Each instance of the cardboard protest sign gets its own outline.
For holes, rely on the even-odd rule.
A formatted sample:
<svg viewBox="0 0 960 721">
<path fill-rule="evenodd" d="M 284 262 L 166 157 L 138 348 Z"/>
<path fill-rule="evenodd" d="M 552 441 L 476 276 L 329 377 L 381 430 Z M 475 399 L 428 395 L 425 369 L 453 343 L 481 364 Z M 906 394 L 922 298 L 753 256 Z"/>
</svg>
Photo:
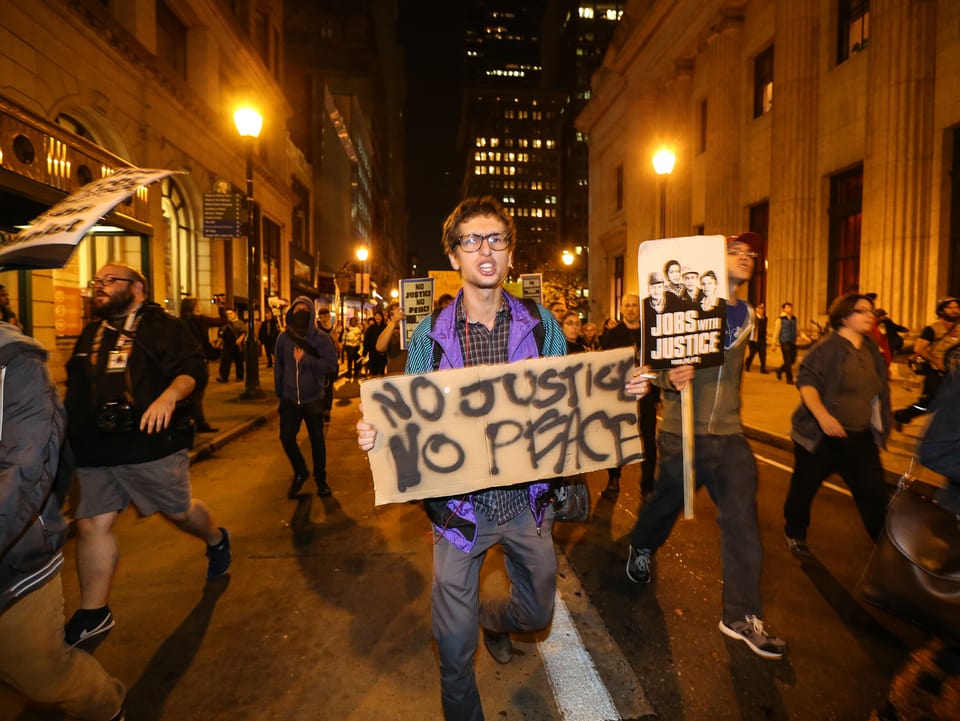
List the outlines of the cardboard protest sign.
<svg viewBox="0 0 960 721">
<path fill-rule="evenodd" d="M 12 237 L 4 237 L 0 243 L 0 269 L 30 269 L 63 268 L 86 232 L 116 206 L 132 195 L 137 189 L 180 171 L 155 169 L 125 168 L 85 185 L 77 192 L 61 201 L 36 218 L 28 227 Z"/>
<path fill-rule="evenodd" d="M 652 369 L 666 369 L 682 365 L 705 367 L 720 365 L 723 361 L 727 287 L 725 235 L 674 238 L 646 241 L 639 246 L 638 261 L 643 339 L 642 358 Z"/>
<path fill-rule="evenodd" d="M 405 317 L 401 321 L 401 349 L 406 349 L 417 325 L 423 318 L 432 312 L 434 303 L 434 280 L 430 278 L 419 278 L 417 279 L 401 279 L 399 300 Z"/>
<path fill-rule="evenodd" d="M 643 449 L 637 426 L 637 399 L 624 393 L 624 387 L 634 368 L 633 349 L 622 348 L 609 351 L 521 361 L 515 363 L 446 370 L 411 376 L 391 376 L 363 381 L 360 388 L 365 420 L 377 427 L 376 444 L 368 455 L 374 481 L 376 505 L 457 494 L 634 463 L 642 459 Z"/>
<path fill-rule="evenodd" d="M 434 287 L 435 299 L 445 294 L 456 297 L 462 286 L 462 280 L 459 271 L 449 270 L 442 271 L 436 270 L 430 270 L 427 275 L 434 280 Z"/>
</svg>

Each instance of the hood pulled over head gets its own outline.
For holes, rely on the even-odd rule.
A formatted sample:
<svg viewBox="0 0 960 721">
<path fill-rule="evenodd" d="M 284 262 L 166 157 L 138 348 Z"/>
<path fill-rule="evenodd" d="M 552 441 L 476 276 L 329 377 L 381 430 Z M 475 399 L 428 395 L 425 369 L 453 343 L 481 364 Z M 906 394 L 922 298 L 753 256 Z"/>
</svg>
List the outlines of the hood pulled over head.
<svg viewBox="0 0 960 721">
<path fill-rule="evenodd" d="M 308 296 L 299 296 L 293 301 L 288 310 L 286 316 L 286 323 L 288 328 L 302 336 L 306 336 L 317 332 L 317 326 L 316 311 L 314 303 Z"/>
</svg>

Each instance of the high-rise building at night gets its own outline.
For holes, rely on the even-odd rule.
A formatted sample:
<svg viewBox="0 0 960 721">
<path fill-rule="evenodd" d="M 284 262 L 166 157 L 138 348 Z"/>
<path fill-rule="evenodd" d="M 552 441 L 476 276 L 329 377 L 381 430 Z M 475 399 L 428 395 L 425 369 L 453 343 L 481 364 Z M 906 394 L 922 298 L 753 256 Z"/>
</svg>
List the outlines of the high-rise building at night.
<svg viewBox="0 0 960 721">
<path fill-rule="evenodd" d="M 467 74 L 460 126 L 460 146 L 466 156 L 463 194 L 490 194 L 500 199 L 513 213 L 521 240 L 514 257 L 515 272 L 542 272 L 548 280 L 569 277 L 570 270 L 560 262 L 563 250 L 578 252 L 573 271 L 575 279 L 586 279 L 587 215 L 587 141 L 574 126 L 574 119 L 589 98 L 591 74 L 599 65 L 622 12 L 621 3 L 545 0 L 536 2 L 472 2 L 469 10 L 464 44 Z"/>
</svg>

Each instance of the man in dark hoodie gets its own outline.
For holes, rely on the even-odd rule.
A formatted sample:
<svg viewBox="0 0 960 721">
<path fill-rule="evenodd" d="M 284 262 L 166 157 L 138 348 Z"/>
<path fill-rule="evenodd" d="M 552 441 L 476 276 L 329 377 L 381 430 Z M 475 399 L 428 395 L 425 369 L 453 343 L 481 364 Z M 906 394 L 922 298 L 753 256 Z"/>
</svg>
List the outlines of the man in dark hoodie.
<svg viewBox="0 0 960 721">
<path fill-rule="evenodd" d="M 60 572 L 64 561 L 62 549 L 67 537 L 67 525 L 59 510 L 70 480 L 66 472 L 57 477 L 66 422 L 63 405 L 46 368 L 47 353 L 40 343 L 9 324 L 0 323 L 0 458 L 4 459 L 0 471 L 0 574 L 0 678 L 30 699 L 55 704 L 72 717 L 93 721 L 123 721 L 124 684 L 109 675 L 91 654 L 67 646 L 62 636 L 64 600 Z"/>
<path fill-rule="evenodd" d="M 294 301 L 286 316 L 286 328 L 277 341 L 274 364 L 274 379 L 276 392 L 279 398 L 280 442 L 293 467 L 294 477 L 286 495 L 292 499 L 298 496 L 309 474 L 309 469 L 296 441 L 302 422 L 306 425 L 311 445 L 314 478 L 319 496 L 330 496 L 331 490 L 326 481 L 326 452 L 323 432 L 325 384 L 326 376 L 338 370 L 337 352 L 330 335 L 318 329 L 316 312 L 312 300 L 302 295 Z"/>
</svg>

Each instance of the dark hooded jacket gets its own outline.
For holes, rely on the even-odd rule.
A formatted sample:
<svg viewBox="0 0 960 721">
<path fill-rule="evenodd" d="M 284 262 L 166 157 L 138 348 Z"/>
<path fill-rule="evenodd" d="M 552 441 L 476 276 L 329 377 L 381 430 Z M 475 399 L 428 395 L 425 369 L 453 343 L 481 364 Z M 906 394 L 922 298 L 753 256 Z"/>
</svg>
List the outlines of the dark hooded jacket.
<svg viewBox="0 0 960 721">
<path fill-rule="evenodd" d="M 62 548 L 67 536 L 67 526 L 59 510 L 66 488 L 55 488 L 66 423 L 64 408 L 46 367 L 47 353 L 41 344 L 12 325 L 0 323 L 0 484 L 0 613 L 22 597 L 38 589 L 58 574 L 63 563 Z"/>
<path fill-rule="evenodd" d="M 119 331 L 106 325 L 95 366 L 92 362 L 94 339 L 101 321 L 93 321 L 85 327 L 67 364 L 67 391 L 65 401 L 68 417 L 68 435 L 79 467 L 95 467 L 142 463 L 160 459 L 180 450 L 192 447 L 194 435 L 192 429 L 181 422 L 189 416 L 189 404 L 182 404 L 167 429 L 159 433 L 148 434 L 139 430 L 140 417 L 179 375 L 188 375 L 194 379 L 198 387 L 203 387 L 207 378 L 207 365 L 200 346 L 186 326 L 156 303 L 146 302 L 137 312 L 138 319 L 126 374 L 107 373 L 109 352 L 118 342 Z M 105 404 L 123 399 L 126 394 L 132 396 L 133 430 L 106 433 L 98 427 L 97 418 L 102 414 Z"/>
<path fill-rule="evenodd" d="M 337 352 L 329 335 L 319 329 L 316 319 L 316 309 L 312 300 L 304 295 L 294 300 L 286 314 L 286 328 L 277 340 L 274 364 L 274 378 L 276 394 L 280 398 L 301 405 L 318 401 L 324 398 L 325 377 L 338 370 Z M 305 333 L 301 334 L 293 322 L 295 308 L 301 305 L 307 305 L 309 317 Z M 299 363 L 294 358 L 294 347 L 299 347 L 305 351 Z"/>
</svg>

